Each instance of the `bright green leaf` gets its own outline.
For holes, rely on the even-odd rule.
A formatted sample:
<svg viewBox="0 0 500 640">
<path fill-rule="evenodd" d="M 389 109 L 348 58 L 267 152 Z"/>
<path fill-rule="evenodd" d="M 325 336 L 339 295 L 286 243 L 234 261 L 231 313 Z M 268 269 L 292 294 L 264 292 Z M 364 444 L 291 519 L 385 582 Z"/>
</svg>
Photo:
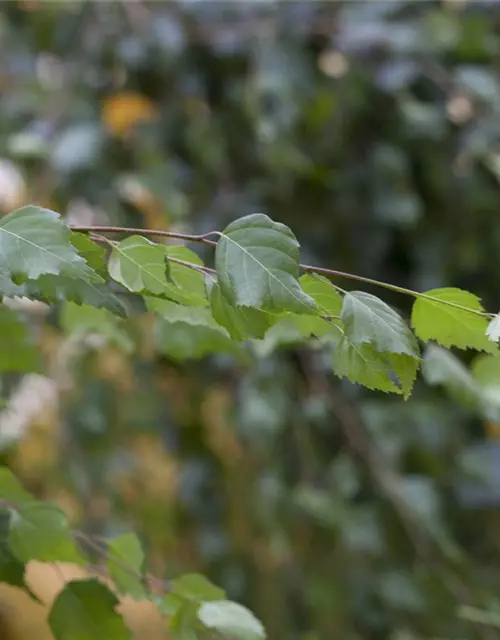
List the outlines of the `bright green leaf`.
<svg viewBox="0 0 500 640">
<path fill-rule="evenodd" d="M 376 351 L 369 343 L 363 343 L 358 345 L 350 343 L 344 336 L 335 347 L 333 362 L 334 373 L 340 377 L 347 377 L 351 382 L 360 384 L 370 389 L 403 394 L 405 398 L 409 397 L 418 370 L 419 362 L 413 356 Z"/>
<path fill-rule="evenodd" d="M 299 272 L 299 245 L 293 233 L 284 225 L 273 221 L 265 214 L 253 214 L 234 221 L 221 234 L 216 248 L 215 261 L 219 285 L 224 296 L 233 305 L 257 308 L 279 313 L 287 310 L 302 313 L 308 313 L 315 309 L 315 304 L 311 297 L 304 293 L 298 282 Z"/>
<path fill-rule="evenodd" d="M 97 275 L 81 256 L 70 241 L 70 231 L 56 212 L 34 206 L 27 206 L 1 218 L 0 223 L 0 271 L 4 277 L 28 279 L 36 280 L 42 274 L 51 274 L 89 281 L 99 279 Z"/>
<path fill-rule="evenodd" d="M 128 594 L 137 600 L 146 599 L 147 594 L 142 581 L 142 577 L 144 561 L 144 553 L 140 542 L 137 536 L 131 532 L 117 537 L 111 540 L 108 544 L 107 565 L 109 573 L 113 580 L 118 590 L 122 594 Z"/>
<path fill-rule="evenodd" d="M 129 237 L 113 247 L 108 266 L 110 276 L 129 290 L 133 292 L 148 292 L 154 294 L 164 294 L 167 284 L 167 251 L 165 246 L 150 241 L 142 236 L 135 235 Z"/>
<path fill-rule="evenodd" d="M 185 265 L 170 261 L 170 259 L 174 259 L 200 266 L 203 266 L 203 262 L 194 252 L 187 248 L 182 246 L 173 246 L 167 248 L 167 259 L 169 259 L 170 271 L 170 278 L 165 290 L 164 296 L 173 301 L 188 306 L 207 306 L 209 304 L 205 287 L 205 278 L 203 273 Z"/>
<path fill-rule="evenodd" d="M 198 612 L 198 618 L 208 629 L 212 629 L 217 631 L 225 636 L 229 636 L 235 640 L 262 640 L 266 638 L 266 634 L 263 626 L 259 620 L 247 609 L 238 603 L 224 600 L 204 603 L 200 608 Z"/>
<path fill-rule="evenodd" d="M 419 350 L 417 341 L 405 322 L 395 311 L 384 302 L 375 296 L 361 291 L 345 293 L 341 315 L 347 339 L 353 344 L 371 344 L 378 352 L 388 352 L 402 354 L 406 354 L 415 358 L 419 358 Z"/>
<path fill-rule="evenodd" d="M 106 279 L 107 274 L 106 257 L 106 251 L 104 247 L 91 240 L 88 235 L 83 233 L 71 232 L 69 238 L 72 245 L 76 248 L 78 252 L 101 278 Z"/>
<path fill-rule="evenodd" d="M 48 619 L 50 627 L 56 640 L 131 640 L 131 634 L 121 616 L 115 609 L 119 603 L 118 599 L 107 587 L 97 580 L 93 579 L 69 581 L 58 595 L 52 606 Z"/>
<path fill-rule="evenodd" d="M 498 351 L 496 344 L 492 343 L 486 335 L 488 324 L 488 317 L 474 312 L 485 312 L 478 297 L 469 292 L 454 288 L 443 288 L 429 291 L 418 297 L 413 306 L 412 315 L 412 325 L 418 337 L 424 341 L 433 340 L 446 347 L 456 346 L 463 349 L 470 348 L 494 353 Z M 465 307 L 474 311 L 469 311 L 459 307 Z"/>
<path fill-rule="evenodd" d="M 236 340 L 244 340 L 248 338 L 263 338 L 266 332 L 269 328 L 277 319 L 277 317 L 268 312 L 249 307 L 231 305 L 222 293 L 218 284 L 210 278 L 208 286 L 212 314 L 217 323 L 227 329 L 230 336 Z"/>
<path fill-rule="evenodd" d="M 57 561 L 84 564 L 84 560 L 76 546 L 69 528 L 65 514 L 56 506 L 45 502 L 21 503 L 11 514 L 9 536 L 10 548 L 18 559 L 25 562 L 32 560 L 37 560 L 45 562 Z"/>
<path fill-rule="evenodd" d="M 29 334 L 28 326 L 22 322 L 14 311 L 4 305 L 0 305 L 0 372 L 22 372 L 39 371 L 41 365 L 39 352 L 33 340 Z"/>
<path fill-rule="evenodd" d="M 337 289 L 332 285 L 330 281 L 323 277 L 312 273 L 307 273 L 300 277 L 299 282 L 302 288 L 314 301 L 317 305 L 318 309 L 322 315 L 335 316 L 340 316 L 342 308 L 342 297 Z"/>
<path fill-rule="evenodd" d="M 184 600 L 184 602 L 170 616 L 168 622 L 168 631 L 173 640 L 200 640 L 198 632 L 201 626 L 198 621 L 197 615 L 199 608 L 199 603 Z"/>
<path fill-rule="evenodd" d="M 226 595 L 224 591 L 210 582 L 205 576 L 198 574 L 186 574 L 173 581 L 171 589 L 173 594 L 180 597 L 191 601 L 198 602 L 217 600 L 223 600 Z"/>
</svg>

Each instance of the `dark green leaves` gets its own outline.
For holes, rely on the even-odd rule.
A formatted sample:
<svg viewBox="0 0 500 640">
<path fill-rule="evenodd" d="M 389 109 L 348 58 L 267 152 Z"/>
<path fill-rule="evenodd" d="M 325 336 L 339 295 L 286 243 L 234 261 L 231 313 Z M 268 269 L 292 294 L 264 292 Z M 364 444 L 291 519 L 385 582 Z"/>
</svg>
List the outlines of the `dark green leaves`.
<svg viewBox="0 0 500 640">
<path fill-rule="evenodd" d="M 345 293 L 341 314 L 344 336 L 334 349 L 333 370 L 339 377 L 346 377 L 352 382 L 356 382 L 370 389 L 375 389 L 386 392 L 402 393 L 406 399 L 409 396 L 417 373 L 420 357 L 417 341 L 402 318 L 391 308 L 377 297 L 363 292 Z"/>
<path fill-rule="evenodd" d="M 370 344 L 379 352 L 388 352 L 398 354 L 406 354 L 415 358 L 419 358 L 419 353 L 417 341 L 405 322 L 393 309 L 377 297 L 364 292 L 357 291 L 345 294 L 341 317 L 344 324 L 346 335 L 353 344 Z"/>
<path fill-rule="evenodd" d="M 9 534 L 9 541 L 10 547 L 15 556 L 22 561 L 36 560 L 48 562 L 55 561 L 83 563 L 83 558 L 77 549 L 67 522 L 66 516 L 57 506 L 42 502 L 31 502 L 19 506 L 11 511 Z"/>
<path fill-rule="evenodd" d="M 386 352 L 379 352 L 369 343 L 354 344 L 344 337 L 335 348 L 333 359 L 333 367 L 335 374 L 341 377 L 347 377 L 351 382 L 358 383 L 370 389 L 403 394 L 408 398 L 415 379 L 419 363 L 417 359 L 409 355 Z"/>
<path fill-rule="evenodd" d="M 244 340 L 248 338 L 262 338 L 271 325 L 275 322 L 277 318 L 271 314 L 267 312 L 249 307 L 238 306 L 234 306 L 230 304 L 222 293 L 219 284 L 210 279 L 208 285 L 210 302 L 213 318 L 222 326 L 226 328 L 232 339 L 239 340 Z"/>
<path fill-rule="evenodd" d="M 117 537 L 110 541 L 108 545 L 108 571 L 120 593 L 131 595 L 134 599 L 139 600 L 147 598 L 147 594 L 141 579 L 143 571 L 144 555 L 140 542 L 136 535 L 132 533 L 128 533 Z"/>
<path fill-rule="evenodd" d="M 114 594 L 100 582 L 94 579 L 75 581 L 67 583 L 54 602 L 49 617 L 49 623 L 56 640 L 95 640 L 99 638 L 113 640 L 131 640 L 131 634 L 119 613 L 114 610 L 118 604 L 118 600 Z"/>
<path fill-rule="evenodd" d="M 0 273 L 14 277 L 20 277 L 35 280 L 43 274 L 53 274 L 88 281 L 95 277 L 94 272 L 77 250 L 69 241 L 70 233 L 59 215 L 52 211 L 34 206 L 27 206 L 8 215 L 0 220 Z"/>
<path fill-rule="evenodd" d="M 273 221 L 265 214 L 253 214 L 239 219 L 232 223 L 221 233 L 216 249 L 215 261 L 219 284 L 222 292 L 229 302 L 234 305 L 263 309 L 273 312 L 293 311 L 299 313 L 308 313 L 315 308 L 314 302 L 301 288 L 298 281 L 299 273 L 299 245 L 293 233 L 284 225 Z"/>
<path fill-rule="evenodd" d="M 56 561 L 82 563 L 83 559 L 75 544 L 64 513 L 56 506 L 49 503 L 35 501 L 33 497 L 25 491 L 12 473 L 7 468 L 0 468 L 0 497 L 1 505 L 9 514 L 8 538 L 10 550 L 20 562 L 27 562 L 31 560 L 48 561 Z"/>
</svg>

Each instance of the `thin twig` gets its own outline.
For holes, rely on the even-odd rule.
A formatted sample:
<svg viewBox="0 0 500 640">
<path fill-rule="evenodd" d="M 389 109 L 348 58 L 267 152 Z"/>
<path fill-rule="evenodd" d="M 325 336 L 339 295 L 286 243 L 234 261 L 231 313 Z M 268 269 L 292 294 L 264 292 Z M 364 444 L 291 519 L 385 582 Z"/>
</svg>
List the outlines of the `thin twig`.
<svg viewBox="0 0 500 640">
<path fill-rule="evenodd" d="M 189 242 L 197 242 L 212 246 L 216 246 L 216 242 L 208 238 L 218 232 L 211 232 L 199 235 L 168 231 L 150 229 L 132 228 L 128 228 L 116 226 L 87 226 L 71 225 L 70 228 L 72 231 L 84 233 L 119 233 L 134 234 L 146 236 L 154 236 L 185 240 Z"/>
<path fill-rule="evenodd" d="M 167 260 L 174 263 L 179 264 L 200 272 L 204 274 L 208 273 L 212 275 L 216 275 L 216 270 L 209 267 L 204 266 L 193 263 L 179 259 L 171 257 L 167 255 Z"/>
<path fill-rule="evenodd" d="M 489 319 L 495 318 L 495 314 L 470 308 L 451 301 L 441 299 L 434 296 L 367 277 L 328 268 L 304 264 L 299 264 L 300 268 L 306 272 L 322 274 L 332 277 L 337 277 L 372 285 L 415 298 L 421 298 Z M 79 226 L 71 225 L 71 230 L 77 232 L 88 233 L 103 242 L 112 243 L 103 236 L 98 237 L 98 233 L 118 233 L 135 234 L 147 236 L 156 236 L 181 239 L 190 242 L 196 242 L 214 247 L 217 246 L 217 242 L 208 238 L 214 235 L 222 235 L 217 231 L 213 231 L 200 235 L 168 231 L 159 231 L 151 229 L 128 228 L 115 226 Z"/>
</svg>

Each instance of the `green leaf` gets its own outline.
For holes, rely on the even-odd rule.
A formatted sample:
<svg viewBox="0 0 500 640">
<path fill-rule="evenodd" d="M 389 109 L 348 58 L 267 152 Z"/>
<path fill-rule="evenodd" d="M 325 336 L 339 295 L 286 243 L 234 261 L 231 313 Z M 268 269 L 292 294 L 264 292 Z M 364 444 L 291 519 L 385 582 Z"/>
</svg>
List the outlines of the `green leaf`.
<svg viewBox="0 0 500 640">
<path fill-rule="evenodd" d="M 87 281 L 94 280 L 98 277 L 70 241 L 70 231 L 56 212 L 34 206 L 27 206 L 0 219 L 0 273 L 14 280 L 25 279 L 35 280 L 43 274 L 54 274 Z"/>
<path fill-rule="evenodd" d="M 485 312 L 478 297 L 469 292 L 454 288 L 443 288 L 431 290 L 418 297 L 413 306 L 412 315 L 412 325 L 418 337 L 424 341 L 433 340 L 446 347 L 456 346 L 462 349 L 470 348 L 494 353 L 498 351 L 496 344 L 492 343 L 486 335 L 488 324 L 488 318 L 458 307 L 466 307 L 477 312 Z M 444 304 L 440 301 L 453 304 Z"/>
<path fill-rule="evenodd" d="M 74 232 L 70 232 L 69 239 L 72 245 L 76 248 L 78 252 L 101 278 L 105 280 L 107 276 L 106 253 L 106 249 L 102 246 L 91 240 L 87 234 Z"/>
<path fill-rule="evenodd" d="M 268 312 L 249 307 L 231 305 L 222 293 L 218 284 L 210 278 L 207 282 L 212 314 L 217 323 L 227 329 L 230 336 L 236 340 L 245 340 L 249 338 L 263 338 L 266 332 L 278 318 Z"/>
<path fill-rule="evenodd" d="M 5 583 L 22 588 L 26 587 L 24 579 L 25 563 L 14 556 L 10 548 L 8 536 L 10 516 L 9 512 L 0 510 L 0 584 Z"/>
<path fill-rule="evenodd" d="M 203 273 L 192 268 L 169 260 L 170 270 L 170 280 L 167 284 L 165 291 L 163 295 L 174 302 L 188 306 L 208 306 L 209 303 L 205 286 L 205 278 Z M 178 246 L 167 247 L 167 259 L 171 258 L 194 264 L 199 266 L 203 266 L 203 261 L 192 251 L 186 247 Z"/>
<path fill-rule="evenodd" d="M 212 629 L 217 631 L 225 636 L 229 636 L 235 640 L 262 640 L 266 638 L 266 634 L 263 626 L 259 620 L 247 609 L 238 603 L 224 600 L 204 603 L 200 608 L 198 612 L 198 618 L 208 629 Z"/>
<path fill-rule="evenodd" d="M 19 505 L 25 503 L 31 503 L 34 499 L 30 493 L 26 492 L 18 480 L 12 472 L 5 467 L 0 467 L 0 500 L 6 501 L 14 505 Z"/>
<path fill-rule="evenodd" d="M 120 326 L 120 321 L 116 316 L 106 309 L 98 308 L 88 305 L 78 305 L 72 302 L 67 302 L 62 305 L 60 316 L 60 323 L 63 330 L 68 333 L 79 333 L 83 334 L 96 333 L 106 337 L 110 343 L 115 345 L 127 352 L 132 352 L 134 348 L 134 344 L 127 332 Z"/>
<path fill-rule="evenodd" d="M 121 616 L 115 609 L 119 602 L 116 596 L 104 585 L 95 579 L 69 581 L 58 595 L 52 606 L 48 619 L 50 627 L 56 640 L 131 640 L 131 634 Z"/>
<path fill-rule="evenodd" d="M 16 313 L 4 305 L 0 305 L 0 372 L 21 372 L 40 371 L 41 364 L 39 352 L 34 342 L 29 334 L 28 326 L 20 321 Z"/>
<path fill-rule="evenodd" d="M 377 351 L 369 343 L 353 344 L 344 337 L 339 342 L 335 348 L 333 360 L 333 369 L 335 374 L 340 377 L 347 377 L 351 382 L 360 384 L 370 389 L 403 394 L 405 398 L 409 397 L 418 370 L 419 362 L 413 356 Z"/>
<path fill-rule="evenodd" d="M 201 358 L 209 354 L 218 352 L 241 353 L 239 347 L 229 336 L 226 330 L 215 322 L 209 309 L 201 307 L 186 307 L 158 298 L 146 297 L 147 308 L 151 311 L 155 311 L 160 317 L 156 329 L 157 344 L 161 353 L 177 361 Z"/>
<path fill-rule="evenodd" d="M 108 266 L 108 270 L 111 277 L 132 292 L 140 292 L 156 294 L 164 294 L 167 284 L 167 251 L 165 246 L 150 241 L 142 236 L 135 235 L 129 237 L 113 247 Z"/>
<path fill-rule="evenodd" d="M 323 277 L 315 274 L 308 273 L 300 277 L 299 282 L 303 290 L 313 299 L 322 315 L 335 316 L 340 316 L 342 308 L 342 297 L 336 288 L 332 285 L 330 281 Z"/>
<path fill-rule="evenodd" d="M 366 343 L 371 344 L 378 352 L 388 352 L 400 354 L 406 354 L 415 358 L 419 358 L 419 350 L 417 341 L 405 322 L 394 310 L 376 296 L 360 291 L 345 293 L 341 317 L 343 322 L 346 336 L 351 343 L 359 345 Z"/>
<path fill-rule="evenodd" d="M 86 304 L 99 308 L 103 308 L 120 317 L 126 317 L 126 311 L 121 301 L 111 290 L 109 284 L 104 282 L 88 282 L 63 276 L 49 275 L 43 275 L 34 281 L 28 281 L 24 284 L 24 288 L 15 295 L 23 295 L 29 298 L 49 303 L 58 303 L 62 301 L 70 301 L 80 305 Z"/>
<path fill-rule="evenodd" d="M 200 604 L 184 600 L 182 604 L 170 616 L 168 622 L 168 629 L 169 635 L 175 640 L 199 640 L 200 637 L 198 633 L 200 626 L 197 616 Z"/>
<path fill-rule="evenodd" d="M 205 576 L 198 574 L 186 574 L 173 581 L 171 590 L 174 595 L 195 602 L 211 601 L 224 599 L 226 595 L 224 591 L 210 582 Z"/>
<path fill-rule="evenodd" d="M 44 562 L 58 561 L 84 564 L 85 562 L 75 544 L 64 513 L 57 506 L 42 502 L 31 502 L 19 505 L 11 513 L 9 536 L 10 548 L 17 558 L 22 561 L 38 560 Z"/>
<path fill-rule="evenodd" d="M 137 536 L 133 532 L 116 537 L 108 543 L 108 558 L 107 565 L 110 576 L 112 577 L 120 594 L 128 594 L 137 600 L 147 599 L 148 595 L 142 581 L 142 577 L 144 561 L 144 553 L 140 542 Z"/>
<path fill-rule="evenodd" d="M 257 308 L 279 313 L 287 310 L 302 313 L 310 313 L 316 306 L 312 298 L 303 291 L 298 282 L 299 272 L 299 245 L 293 233 L 284 225 L 273 221 L 265 214 L 253 214 L 239 219 L 230 224 L 220 235 L 215 254 L 215 264 L 220 288 L 227 300 L 233 305 Z"/>
<path fill-rule="evenodd" d="M 493 342 L 498 342 L 500 339 L 500 314 L 498 314 L 489 322 L 486 332 L 487 337 Z"/>
</svg>

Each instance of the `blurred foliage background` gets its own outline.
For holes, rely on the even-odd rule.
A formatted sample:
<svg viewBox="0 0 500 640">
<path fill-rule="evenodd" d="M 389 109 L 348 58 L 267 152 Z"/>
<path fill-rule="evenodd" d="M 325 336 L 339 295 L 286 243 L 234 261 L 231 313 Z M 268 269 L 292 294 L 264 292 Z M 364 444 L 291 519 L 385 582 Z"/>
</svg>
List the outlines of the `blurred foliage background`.
<svg viewBox="0 0 500 640">
<path fill-rule="evenodd" d="M 303 246 L 303 261 L 369 276 L 419 290 L 455 285 L 478 293 L 492 312 L 500 305 L 500 271 L 496 269 L 500 243 L 500 3 L 494 0 L 297 2 L 255 1 L 105 2 L 3 1 L 0 11 L 0 208 L 4 214 L 26 203 L 37 203 L 60 212 L 73 224 L 106 224 L 200 233 L 221 228 L 236 217 L 260 210 L 292 227 Z M 119 329 L 36 303 L 10 301 L 30 319 L 44 357 L 45 373 L 2 377 L 2 392 L 7 404 L 0 416 L 1 455 L 39 496 L 58 501 L 78 529 L 99 537 L 135 528 L 148 547 L 151 571 L 158 576 L 201 571 L 260 615 L 272 640 L 399 640 L 500 638 L 495 622 L 500 614 L 500 454 L 496 413 L 467 399 L 465 373 L 456 357 L 437 349 L 427 367 L 428 383 L 445 383 L 445 389 L 420 381 L 408 403 L 332 379 L 321 354 L 296 347 L 293 335 L 274 335 L 262 345 L 262 357 L 250 368 L 223 351 L 207 353 L 202 343 L 182 346 L 182 331 L 151 332 L 146 318 Z M 406 312 L 406 300 L 389 293 L 383 298 Z M 488 389 L 491 402 L 500 406 L 500 385 Z"/>
</svg>

